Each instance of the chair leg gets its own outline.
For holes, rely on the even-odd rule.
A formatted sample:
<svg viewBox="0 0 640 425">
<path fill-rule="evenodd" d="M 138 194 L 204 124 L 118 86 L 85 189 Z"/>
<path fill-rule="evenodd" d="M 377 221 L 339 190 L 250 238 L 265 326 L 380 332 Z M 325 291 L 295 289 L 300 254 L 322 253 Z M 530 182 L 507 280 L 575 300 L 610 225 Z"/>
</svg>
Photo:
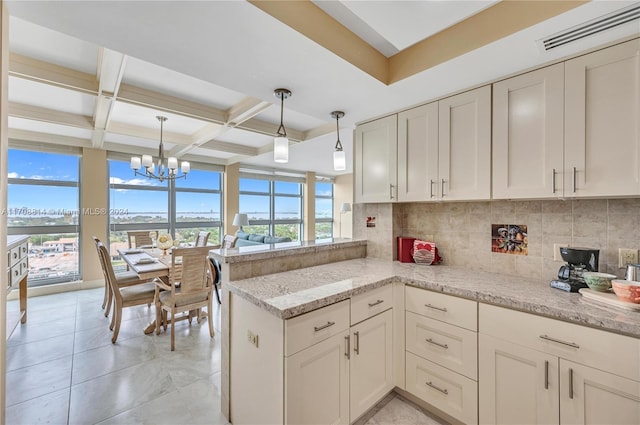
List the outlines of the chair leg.
<svg viewBox="0 0 640 425">
<path fill-rule="evenodd" d="M 114 332 L 112 338 L 112 343 L 115 343 L 117 339 L 121 322 L 122 314 L 122 306 L 118 306 L 114 309 L 115 323 Z"/>
<path fill-rule="evenodd" d="M 210 335 L 213 339 L 214 335 L 214 332 L 212 314 L 212 299 L 209 295 L 208 304 L 208 310 L 207 312 Z"/>
<path fill-rule="evenodd" d="M 156 320 L 155 318 L 156 326 L 156 335 L 159 335 L 160 333 L 161 324 L 162 320 L 162 312 L 161 305 L 159 301 L 156 301 L 155 306 L 156 304 Z"/>
<path fill-rule="evenodd" d="M 171 315 L 171 321 L 170 325 L 171 329 L 171 351 L 174 351 L 175 349 L 175 312 L 176 311 L 172 310 Z"/>
<path fill-rule="evenodd" d="M 113 301 L 113 294 L 110 288 L 109 289 L 107 299 L 107 305 L 105 309 L 105 314 L 104 312 L 105 317 L 108 317 Z"/>
<path fill-rule="evenodd" d="M 105 291 L 103 299 L 102 308 L 103 309 L 105 309 L 110 292 L 110 289 L 108 283 L 105 278 Z"/>
<path fill-rule="evenodd" d="M 113 331 L 115 324 L 117 314 L 116 313 L 117 308 L 115 300 L 112 299 L 110 302 L 111 306 L 111 320 L 109 329 Z"/>
</svg>

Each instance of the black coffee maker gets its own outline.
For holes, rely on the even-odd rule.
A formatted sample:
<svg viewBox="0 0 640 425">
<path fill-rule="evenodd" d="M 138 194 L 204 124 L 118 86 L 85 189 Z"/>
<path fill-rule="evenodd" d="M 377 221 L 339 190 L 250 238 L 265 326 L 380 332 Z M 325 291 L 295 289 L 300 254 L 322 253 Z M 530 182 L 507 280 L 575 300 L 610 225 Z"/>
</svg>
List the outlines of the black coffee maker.
<svg viewBox="0 0 640 425">
<path fill-rule="evenodd" d="M 551 286 L 560 289 L 570 292 L 576 292 L 581 288 L 587 287 L 583 277 L 583 273 L 589 271 L 598 272 L 599 250 L 597 249 L 572 247 L 561 247 L 560 250 L 561 255 L 566 264 L 560 267 L 558 274 L 558 280 L 551 281 Z"/>
</svg>

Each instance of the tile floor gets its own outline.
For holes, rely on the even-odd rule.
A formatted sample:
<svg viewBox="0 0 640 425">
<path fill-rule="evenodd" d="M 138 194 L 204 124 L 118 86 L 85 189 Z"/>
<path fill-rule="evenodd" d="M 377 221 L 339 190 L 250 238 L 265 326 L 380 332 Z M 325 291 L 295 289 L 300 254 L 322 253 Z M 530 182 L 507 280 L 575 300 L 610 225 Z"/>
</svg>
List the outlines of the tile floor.
<svg viewBox="0 0 640 425">
<path fill-rule="evenodd" d="M 142 329 L 154 318 L 154 310 L 144 306 L 125 309 L 118 341 L 112 345 L 108 322 L 101 310 L 103 289 L 93 289 L 32 298 L 28 302 L 28 323 L 18 326 L 7 342 L 6 419 L 8 425 L 69 424 L 227 424 L 220 410 L 220 337 L 210 338 L 207 324 L 180 322 L 176 328 L 176 351 L 170 352 L 169 332 L 158 335 L 144 335 Z M 367 425 L 398 424 L 421 424 L 436 425 L 440 423 L 400 397 L 390 395 L 373 409 L 365 419 Z M 220 312 L 214 302 L 214 325 L 216 333 L 220 332 Z"/>
</svg>

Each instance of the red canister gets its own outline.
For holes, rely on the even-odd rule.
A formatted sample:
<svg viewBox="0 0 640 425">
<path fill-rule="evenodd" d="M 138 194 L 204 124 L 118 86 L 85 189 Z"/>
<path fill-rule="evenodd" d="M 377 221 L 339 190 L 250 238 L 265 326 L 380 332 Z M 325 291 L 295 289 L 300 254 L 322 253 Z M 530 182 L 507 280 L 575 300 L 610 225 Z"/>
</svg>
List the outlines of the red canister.
<svg viewBox="0 0 640 425">
<path fill-rule="evenodd" d="M 413 244 L 416 238 L 408 237 L 397 237 L 397 258 L 399 262 L 406 263 L 412 263 L 414 262 L 412 254 L 413 254 Z"/>
</svg>

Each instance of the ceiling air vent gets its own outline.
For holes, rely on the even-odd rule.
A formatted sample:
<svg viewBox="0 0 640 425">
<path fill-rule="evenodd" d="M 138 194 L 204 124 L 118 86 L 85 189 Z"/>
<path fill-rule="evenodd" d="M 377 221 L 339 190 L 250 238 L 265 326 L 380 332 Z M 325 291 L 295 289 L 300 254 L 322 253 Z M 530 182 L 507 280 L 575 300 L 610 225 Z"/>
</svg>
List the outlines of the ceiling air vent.
<svg viewBox="0 0 640 425">
<path fill-rule="evenodd" d="M 555 34 L 542 40 L 541 41 L 544 50 L 547 51 L 581 39 L 601 32 L 624 24 L 636 20 L 640 19 L 640 3 L 634 3 L 633 5 L 613 12 L 567 30 Z"/>
</svg>

